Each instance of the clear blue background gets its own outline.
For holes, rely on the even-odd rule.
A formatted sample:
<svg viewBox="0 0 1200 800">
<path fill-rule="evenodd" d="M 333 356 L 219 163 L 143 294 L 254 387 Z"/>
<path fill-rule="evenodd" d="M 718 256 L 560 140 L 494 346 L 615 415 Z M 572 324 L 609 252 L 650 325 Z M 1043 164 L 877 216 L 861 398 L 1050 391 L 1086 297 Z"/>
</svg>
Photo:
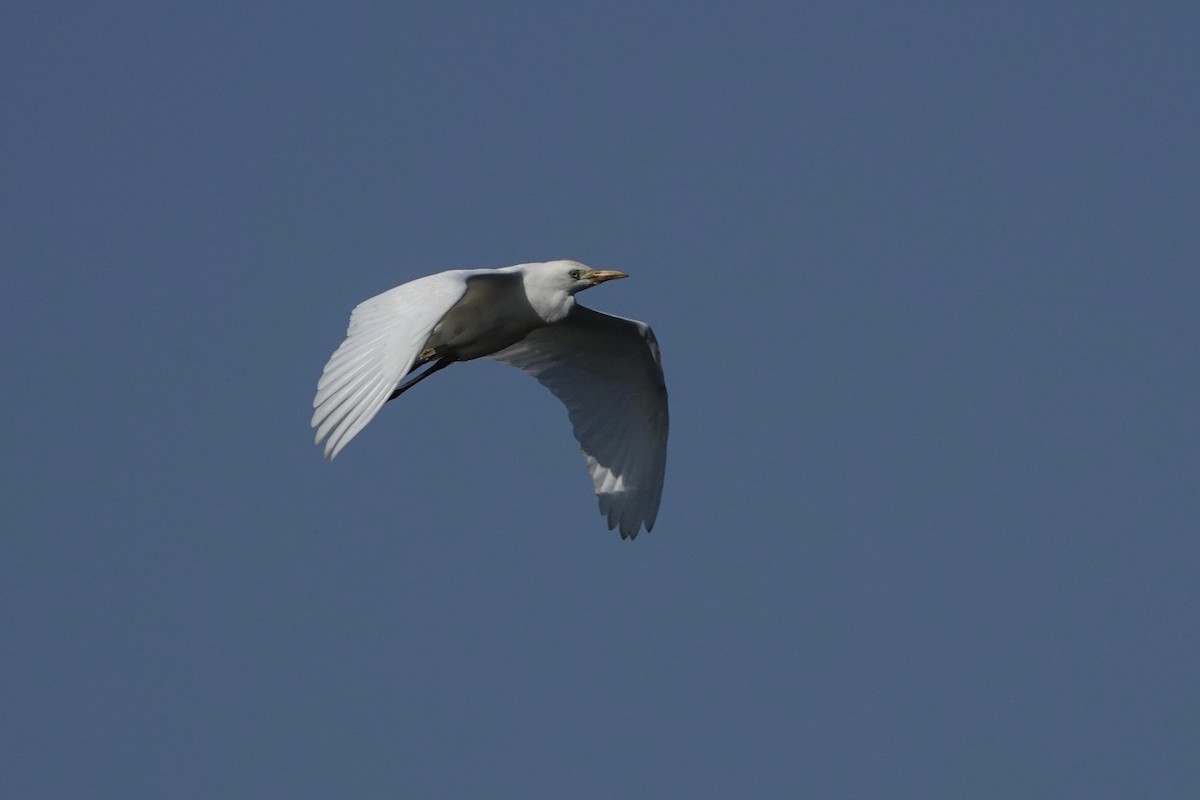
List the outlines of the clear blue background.
<svg viewBox="0 0 1200 800">
<path fill-rule="evenodd" d="M 1200 11 L 1194 3 L 209 3 L 9 3 L 0 15 L 4 411 L 0 795 L 13 798 L 514 797 L 1200 797 L 1198 368 L 1200 288 Z M 427 272 L 563 257 L 633 275 L 583 295 L 586 305 L 651 322 L 662 344 L 673 406 L 668 481 L 657 529 L 629 544 L 605 529 L 561 406 L 532 379 L 483 361 L 450 369 L 386 409 L 333 465 L 322 459 L 307 427 L 316 379 L 358 300 Z"/>
</svg>

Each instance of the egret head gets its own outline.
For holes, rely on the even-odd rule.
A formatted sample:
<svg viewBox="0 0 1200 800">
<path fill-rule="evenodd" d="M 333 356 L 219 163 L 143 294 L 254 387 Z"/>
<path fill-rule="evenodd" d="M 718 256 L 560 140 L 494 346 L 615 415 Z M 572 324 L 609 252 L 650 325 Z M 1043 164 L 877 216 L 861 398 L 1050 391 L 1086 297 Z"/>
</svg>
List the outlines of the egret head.
<svg viewBox="0 0 1200 800">
<path fill-rule="evenodd" d="M 610 270 L 594 270 L 576 261 L 562 260 L 521 265 L 527 299 L 538 314 L 547 324 L 552 324 L 564 318 L 575 304 L 574 294 L 606 281 L 627 277 L 624 273 Z"/>
<path fill-rule="evenodd" d="M 569 260 L 546 262 L 545 267 L 561 281 L 560 285 L 570 294 L 574 294 L 603 282 L 628 277 L 625 273 L 613 270 L 600 270 L 592 269 L 581 263 Z"/>
</svg>

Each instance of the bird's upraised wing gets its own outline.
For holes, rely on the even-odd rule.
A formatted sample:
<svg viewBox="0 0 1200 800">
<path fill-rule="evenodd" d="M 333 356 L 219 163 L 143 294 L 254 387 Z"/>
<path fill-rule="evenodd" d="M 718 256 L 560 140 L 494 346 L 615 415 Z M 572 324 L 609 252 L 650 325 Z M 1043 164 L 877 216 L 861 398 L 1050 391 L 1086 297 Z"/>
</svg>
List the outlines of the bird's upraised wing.
<svg viewBox="0 0 1200 800">
<path fill-rule="evenodd" d="M 609 529 L 619 526 L 622 538 L 635 538 L 643 524 L 648 532 L 653 528 L 660 502 L 664 476 L 669 422 L 667 395 L 657 341 L 647 324 L 577 307 L 559 324 L 537 329 L 520 342 L 490 357 L 515 366 L 536 378 L 563 402 L 592 478 L 601 513 L 607 517 Z"/>
<path fill-rule="evenodd" d="M 451 271 L 424 277 L 404 284 L 362 302 L 352 312 L 346 338 L 330 358 L 323 371 L 313 403 L 312 427 L 317 428 L 315 443 L 325 440 L 324 455 L 331 459 L 377 414 L 400 379 L 409 372 L 434 327 L 466 291 L 465 271 Z"/>
</svg>

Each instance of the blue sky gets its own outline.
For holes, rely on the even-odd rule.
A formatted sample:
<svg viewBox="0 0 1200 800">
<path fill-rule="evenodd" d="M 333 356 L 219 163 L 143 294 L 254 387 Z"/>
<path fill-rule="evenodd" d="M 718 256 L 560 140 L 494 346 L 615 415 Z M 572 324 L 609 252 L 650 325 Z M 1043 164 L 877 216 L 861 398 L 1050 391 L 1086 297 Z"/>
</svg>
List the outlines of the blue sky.
<svg viewBox="0 0 1200 800">
<path fill-rule="evenodd" d="M 12 797 L 1186 797 L 1200 793 L 1197 616 L 1200 188 L 1198 10 L 1182 3 L 907 3 L 572 3 L 12 4 L 0 13 L 0 200 L 6 429 L 4 526 L 0 794 Z M 447 370 L 388 407 L 333 465 L 322 459 L 307 427 L 316 379 L 358 300 L 430 271 L 570 257 L 633 276 L 584 294 L 585 305 L 652 323 L 662 346 L 673 410 L 667 484 L 656 530 L 629 543 L 606 531 L 561 406 L 519 371 L 483 361 Z"/>
</svg>

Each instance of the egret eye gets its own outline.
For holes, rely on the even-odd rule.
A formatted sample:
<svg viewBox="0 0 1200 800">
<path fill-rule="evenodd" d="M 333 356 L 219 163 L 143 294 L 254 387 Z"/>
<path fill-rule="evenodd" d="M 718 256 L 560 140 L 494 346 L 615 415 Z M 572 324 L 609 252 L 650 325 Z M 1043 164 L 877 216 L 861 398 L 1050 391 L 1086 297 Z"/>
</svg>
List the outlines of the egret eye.
<svg viewBox="0 0 1200 800">
<path fill-rule="evenodd" d="M 569 277 L 573 280 L 578 280 L 581 278 L 582 272 L 577 269 L 569 271 Z"/>
</svg>

